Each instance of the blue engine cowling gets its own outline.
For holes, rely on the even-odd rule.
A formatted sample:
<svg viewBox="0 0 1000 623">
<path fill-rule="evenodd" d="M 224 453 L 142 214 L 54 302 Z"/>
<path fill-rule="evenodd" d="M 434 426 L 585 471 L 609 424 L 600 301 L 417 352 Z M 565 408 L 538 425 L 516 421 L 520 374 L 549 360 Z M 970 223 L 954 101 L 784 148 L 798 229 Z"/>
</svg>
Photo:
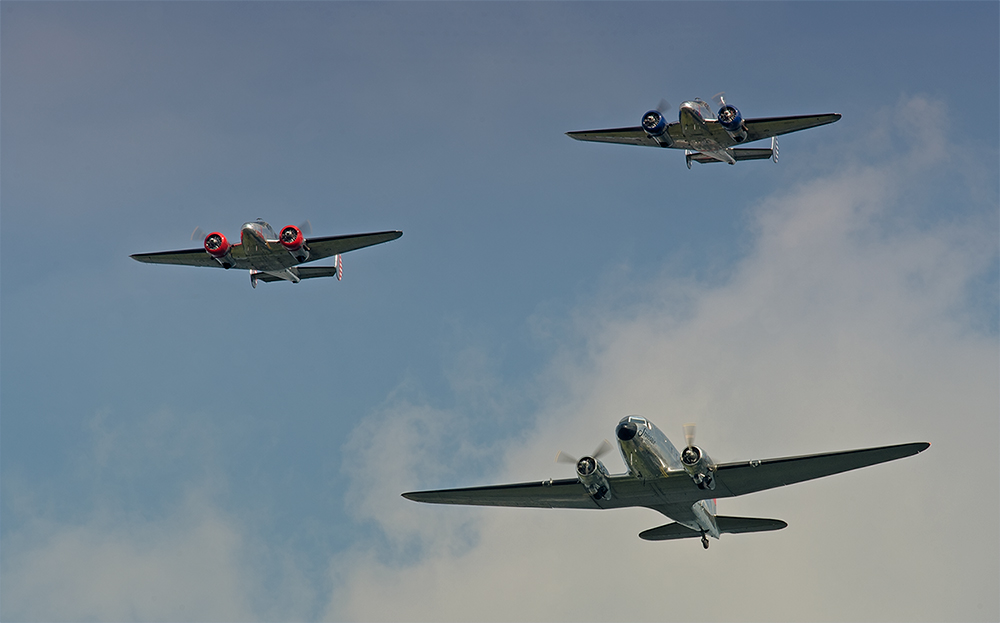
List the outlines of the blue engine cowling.
<svg viewBox="0 0 1000 623">
<path fill-rule="evenodd" d="M 661 113 L 656 110 L 651 110 L 642 115 L 641 126 L 648 136 L 655 138 L 663 135 L 666 129 L 666 122 Z"/>
<path fill-rule="evenodd" d="M 746 139 L 747 133 L 741 114 L 736 107 L 729 105 L 725 105 L 719 111 L 717 117 L 719 122 L 729 135 L 739 143 Z"/>
</svg>

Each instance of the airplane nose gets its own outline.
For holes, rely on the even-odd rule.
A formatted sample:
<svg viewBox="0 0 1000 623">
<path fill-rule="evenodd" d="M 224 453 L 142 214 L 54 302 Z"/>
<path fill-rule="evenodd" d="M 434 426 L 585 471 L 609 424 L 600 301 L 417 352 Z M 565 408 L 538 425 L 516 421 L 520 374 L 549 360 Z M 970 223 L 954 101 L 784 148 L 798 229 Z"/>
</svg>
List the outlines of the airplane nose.
<svg viewBox="0 0 1000 623">
<path fill-rule="evenodd" d="M 618 427 L 616 431 L 617 438 L 623 441 L 628 441 L 634 438 L 637 433 L 638 429 L 636 424 L 632 422 L 623 422 Z"/>
</svg>

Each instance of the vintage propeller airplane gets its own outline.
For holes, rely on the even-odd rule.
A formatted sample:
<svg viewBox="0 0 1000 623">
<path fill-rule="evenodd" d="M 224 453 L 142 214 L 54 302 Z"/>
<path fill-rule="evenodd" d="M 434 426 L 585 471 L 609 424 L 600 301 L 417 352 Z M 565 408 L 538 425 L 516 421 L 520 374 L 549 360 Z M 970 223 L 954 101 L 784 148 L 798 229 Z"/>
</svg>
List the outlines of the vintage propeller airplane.
<svg viewBox="0 0 1000 623">
<path fill-rule="evenodd" d="M 652 541 L 700 537 L 705 549 L 709 546 L 708 536 L 717 539 L 724 533 L 743 533 L 779 530 L 788 526 L 783 520 L 716 515 L 716 498 L 733 497 L 822 477 L 914 455 L 928 448 L 931 444 L 923 442 L 791 457 L 716 464 L 700 447 L 694 445 L 694 425 L 685 425 L 686 446 L 680 453 L 661 431 L 645 418 L 633 415 L 622 418 L 616 429 L 620 452 L 629 469 L 626 474 L 611 475 L 598 458 L 612 447 L 606 440 L 590 455 L 577 460 L 560 452 L 555 460 L 576 463 L 577 478 L 465 488 L 412 492 L 401 494 L 408 499 L 425 503 L 517 507 L 596 509 L 645 507 L 658 511 L 675 522 L 642 531 L 639 538 Z"/>
<path fill-rule="evenodd" d="M 290 224 L 277 235 L 268 223 L 258 219 L 242 225 L 240 243 L 230 244 L 221 232 L 213 232 L 204 237 L 203 248 L 173 251 L 133 254 L 132 258 L 138 261 L 148 263 L 245 269 L 250 271 L 251 285 L 255 288 L 258 281 L 270 282 L 284 280 L 296 283 L 303 279 L 337 276 L 338 280 L 342 278 L 343 270 L 340 254 L 397 239 L 402 235 L 402 231 L 391 231 L 311 238 L 307 241 L 306 236 L 311 232 L 308 221 L 299 227 Z M 335 266 L 298 266 L 304 263 L 325 258 L 335 256 Z M 199 227 L 191 237 L 196 240 L 201 231 Z"/>
<path fill-rule="evenodd" d="M 670 105 L 663 99 L 657 108 L 647 112 L 641 117 L 641 126 L 609 129 L 567 132 L 568 136 L 577 140 L 680 149 L 684 149 L 687 168 L 691 168 L 691 161 L 702 163 L 723 162 L 734 165 L 739 160 L 771 159 L 776 162 L 778 158 L 777 136 L 835 122 L 842 117 L 838 113 L 744 119 L 737 108 L 725 102 L 722 92 L 713 97 L 719 113 L 714 114 L 707 102 L 697 98 L 680 104 L 678 122 L 667 123 L 663 114 Z M 771 148 L 737 148 L 733 146 L 771 137 Z"/>
</svg>

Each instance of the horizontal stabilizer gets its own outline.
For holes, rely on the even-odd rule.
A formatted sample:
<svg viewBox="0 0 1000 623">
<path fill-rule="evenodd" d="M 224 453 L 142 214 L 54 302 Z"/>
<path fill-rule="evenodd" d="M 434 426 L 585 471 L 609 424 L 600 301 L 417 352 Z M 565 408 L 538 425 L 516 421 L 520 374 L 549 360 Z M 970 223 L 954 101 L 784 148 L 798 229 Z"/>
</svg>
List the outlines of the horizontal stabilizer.
<svg viewBox="0 0 1000 623">
<path fill-rule="evenodd" d="M 773 155 L 773 150 L 769 148 L 734 148 L 729 150 L 736 161 L 763 159 L 770 159 Z M 692 161 L 704 164 L 722 162 L 722 161 L 705 154 L 699 152 L 689 153 L 686 157 L 689 164 Z"/>
<path fill-rule="evenodd" d="M 337 276 L 337 267 L 333 266 L 329 267 L 323 266 L 299 266 L 294 268 L 300 280 L 319 277 L 328 277 Z M 255 275 L 258 281 L 268 282 L 285 281 L 283 278 L 263 272 L 260 272 Z"/>
<path fill-rule="evenodd" d="M 720 533 L 741 533 L 758 532 L 778 530 L 787 527 L 787 523 L 783 521 L 774 519 L 717 516 L 716 520 Z M 645 540 L 654 541 L 701 537 L 701 533 L 677 523 L 672 523 L 643 531 L 638 536 Z"/>
</svg>

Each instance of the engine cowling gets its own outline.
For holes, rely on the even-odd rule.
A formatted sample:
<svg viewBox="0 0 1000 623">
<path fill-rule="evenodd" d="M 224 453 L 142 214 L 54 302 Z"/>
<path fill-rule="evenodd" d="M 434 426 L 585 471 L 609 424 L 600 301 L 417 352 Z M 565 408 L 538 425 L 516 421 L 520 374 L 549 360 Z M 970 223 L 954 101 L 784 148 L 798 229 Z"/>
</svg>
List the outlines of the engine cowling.
<svg viewBox="0 0 1000 623">
<path fill-rule="evenodd" d="M 728 104 L 720 108 L 717 117 L 720 124 L 735 141 L 742 142 L 747 138 L 747 131 L 742 116 L 737 108 Z"/>
<path fill-rule="evenodd" d="M 714 478 L 716 466 L 709 456 L 699 447 L 692 445 L 684 448 L 681 453 L 681 460 L 685 469 L 699 488 L 704 489 L 714 490 L 715 486 L 715 482 Z"/>
<path fill-rule="evenodd" d="M 223 266 L 227 269 L 231 268 L 235 263 L 231 256 L 231 246 L 223 234 L 219 232 L 212 232 L 206 236 L 204 243 L 204 247 L 207 253 Z"/>
<path fill-rule="evenodd" d="M 279 235 L 279 240 L 282 245 L 297 261 L 302 262 L 306 261 L 309 256 L 309 252 L 305 238 L 300 229 L 292 224 L 282 229 Z"/>
<path fill-rule="evenodd" d="M 656 110 L 650 110 L 642 116 L 641 124 L 643 129 L 649 137 L 656 138 L 663 136 L 666 129 L 666 122 L 662 114 Z"/>
<path fill-rule="evenodd" d="M 577 463 L 577 473 L 580 481 L 594 499 L 610 500 L 610 485 L 607 479 L 609 472 L 599 460 L 593 457 L 583 457 Z"/>
</svg>

